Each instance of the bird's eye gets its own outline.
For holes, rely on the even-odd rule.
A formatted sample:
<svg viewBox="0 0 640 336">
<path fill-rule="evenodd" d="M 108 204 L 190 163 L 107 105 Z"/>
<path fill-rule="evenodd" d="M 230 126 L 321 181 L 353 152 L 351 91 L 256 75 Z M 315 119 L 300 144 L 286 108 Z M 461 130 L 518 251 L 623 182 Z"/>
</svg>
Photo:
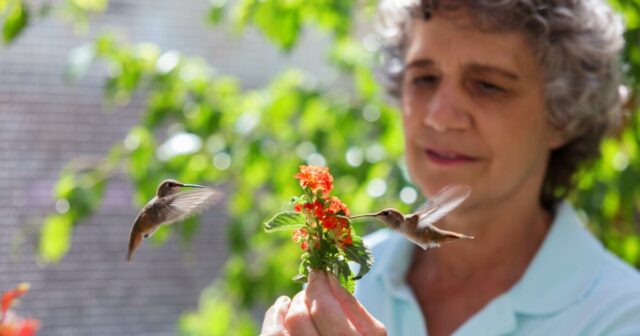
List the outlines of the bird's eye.
<svg viewBox="0 0 640 336">
<path fill-rule="evenodd" d="M 143 236 L 144 238 L 148 238 L 149 236 L 149 234 L 144 234 Z"/>
<path fill-rule="evenodd" d="M 386 216 L 389 215 L 389 211 L 387 210 L 385 210 L 385 212 L 384 210 L 382 214 Z"/>
</svg>

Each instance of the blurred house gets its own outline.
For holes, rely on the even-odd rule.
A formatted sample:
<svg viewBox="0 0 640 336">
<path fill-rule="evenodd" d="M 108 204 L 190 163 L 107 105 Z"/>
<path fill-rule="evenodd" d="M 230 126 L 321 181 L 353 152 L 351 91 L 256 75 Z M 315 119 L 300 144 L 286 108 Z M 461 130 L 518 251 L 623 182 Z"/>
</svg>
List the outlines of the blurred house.
<svg viewBox="0 0 640 336">
<path fill-rule="evenodd" d="M 116 177 L 109 185 L 102 208 L 98 214 L 80 224 L 74 231 L 71 250 L 59 264 L 39 265 L 36 260 L 39 228 L 45 216 L 55 210 L 52 190 L 61 170 L 69 160 L 80 155 L 103 156 L 114 143 L 122 140 L 130 128 L 136 124 L 144 107 L 144 97 L 136 98 L 129 106 L 108 112 L 103 106 L 104 67 L 92 67 L 88 74 L 75 84 L 66 84 L 63 76 L 69 50 L 91 41 L 99 32 L 110 30 L 125 38 L 130 43 L 151 42 L 166 50 L 176 49 L 189 56 L 202 56 L 222 73 L 238 76 L 245 87 L 260 87 L 286 67 L 297 66 L 324 76 L 331 76 L 330 71 L 322 66 L 325 56 L 320 47 L 325 39 L 306 37 L 293 55 L 288 56 L 277 50 L 251 29 L 239 38 L 222 29 L 213 27 L 205 21 L 209 1 L 133 0 L 111 0 L 108 11 L 91 22 L 89 34 L 76 34 L 72 25 L 54 17 L 34 20 L 18 39 L 0 51 L 0 291 L 8 290 L 24 280 L 31 283 L 31 290 L 18 308 L 21 315 L 37 317 L 42 323 L 41 335 L 171 335 L 176 333 L 176 322 L 182 311 L 197 308 L 199 292 L 216 277 L 226 258 L 224 205 L 220 205 L 205 213 L 199 233 L 190 246 L 182 246 L 176 236 L 161 248 L 145 242 L 131 265 L 124 260 L 130 226 L 138 211 L 132 206 L 130 185 L 123 176 Z"/>
</svg>

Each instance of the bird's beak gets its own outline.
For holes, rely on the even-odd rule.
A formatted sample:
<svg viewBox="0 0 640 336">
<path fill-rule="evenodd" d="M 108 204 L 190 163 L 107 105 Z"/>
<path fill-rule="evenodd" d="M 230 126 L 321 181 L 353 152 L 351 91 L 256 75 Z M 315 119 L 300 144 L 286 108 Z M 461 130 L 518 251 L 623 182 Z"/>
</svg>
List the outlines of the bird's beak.
<svg viewBox="0 0 640 336">
<path fill-rule="evenodd" d="M 182 187 L 188 187 L 201 188 L 205 188 L 205 186 L 194 184 L 183 184 Z"/>
<path fill-rule="evenodd" d="M 377 217 L 377 213 L 371 213 L 369 214 L 364 214 L 353 216 L 350 217 L 350 219 L 360 218 L 367 217 Z"/>
</svg>

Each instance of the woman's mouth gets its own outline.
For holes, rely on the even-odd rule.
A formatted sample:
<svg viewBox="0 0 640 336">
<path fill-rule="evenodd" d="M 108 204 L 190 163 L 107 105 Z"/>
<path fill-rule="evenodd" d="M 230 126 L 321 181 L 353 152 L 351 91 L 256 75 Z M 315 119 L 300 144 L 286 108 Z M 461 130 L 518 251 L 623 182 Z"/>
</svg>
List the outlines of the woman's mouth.
<svg viewBox="0 0 640 336">
<path fill-rule="evenodd" d="M 436 164 L 443 165 L 451 165 L 469 163 L 477 161 L 477 159 L 469 156 L 452 151 L 446 150 L 426 148 L 424 151 L 428 159 L 432 162 Z"/>
</svg>

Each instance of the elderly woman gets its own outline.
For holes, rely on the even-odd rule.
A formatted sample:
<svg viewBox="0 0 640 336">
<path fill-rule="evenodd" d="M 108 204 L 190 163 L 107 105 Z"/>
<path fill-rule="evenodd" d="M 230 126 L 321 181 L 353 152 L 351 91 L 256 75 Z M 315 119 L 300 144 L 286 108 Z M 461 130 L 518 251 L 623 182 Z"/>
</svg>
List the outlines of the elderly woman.
<svg viewBox="0 0 640 336">
<path fill-rule="evenodd" d="M 385 51 L 389 92 L 401 101 L 407 162 L 412 178 L 427 198 L 448 184 L 464 184 L 472 187 L 471 197 L 437 226 L 471 235 L 476 239 L 453 242 L 440 249 L 421 250 L 397 234 L 384 229 L 367 238 L 375 258 L 374 268 L 358 284 L 354 298 L 341 288 L 333 276 L 314 271 L 306 288 L 291 300 L 281 296 L 266 314 L 262 334 L 290 335 L 451 335 L 551 334 L 556 335 L 640 335 L 640 274 L 612 255 L 585 229 L 572 206 L 562 199 L 572 188 L 572 177 L 579 165 L 597 155 L 600 140 L 619 115 L 620 97 L 619 92 L 618 53 L 623 43 L 621 21 L 602 0 L 532 0 L 406 1 L 390 0 L 380 6 L 387 47 Z"/>
</svg>

